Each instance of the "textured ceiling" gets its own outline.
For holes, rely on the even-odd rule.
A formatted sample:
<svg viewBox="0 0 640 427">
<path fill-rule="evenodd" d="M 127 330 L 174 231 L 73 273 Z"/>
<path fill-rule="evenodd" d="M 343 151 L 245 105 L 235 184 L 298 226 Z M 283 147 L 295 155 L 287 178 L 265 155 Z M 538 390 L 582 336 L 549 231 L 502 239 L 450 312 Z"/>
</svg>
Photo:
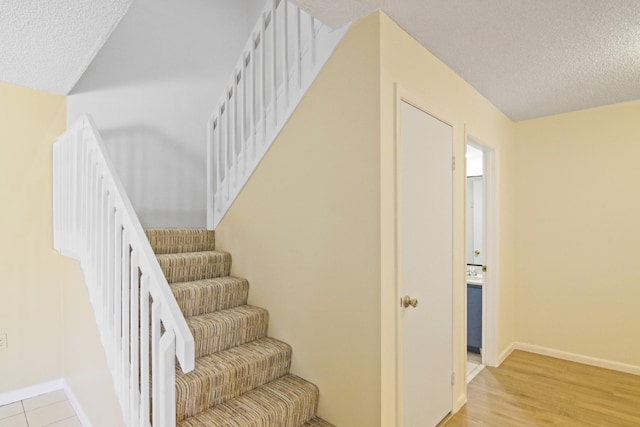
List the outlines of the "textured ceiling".
<svg viewBox="0 0 640 427">
<path fill-rule="evenodd" d="M 640 99 L 640 0 L 293 0 L 330 25 L 339 26 L 380 8 L 416 39 L 513 120 L 520 120 Z"/>
<path fill-rule="evenodd" d="M 0 0 L 0 81 L 60 94 L 67 94 L 78 80 L 104 43 L 121 18 L 125 14 L 133 0 Z"/>
<path fill-rule="evenodd" d="M 327 23 L 336 27 L 381 9 L 514 121 L 640 99 L 640 0 L 293 0 Z M 0 0 L 0 81 L 26 86 L 67 95 L 134 0 Z"/>
</svg>

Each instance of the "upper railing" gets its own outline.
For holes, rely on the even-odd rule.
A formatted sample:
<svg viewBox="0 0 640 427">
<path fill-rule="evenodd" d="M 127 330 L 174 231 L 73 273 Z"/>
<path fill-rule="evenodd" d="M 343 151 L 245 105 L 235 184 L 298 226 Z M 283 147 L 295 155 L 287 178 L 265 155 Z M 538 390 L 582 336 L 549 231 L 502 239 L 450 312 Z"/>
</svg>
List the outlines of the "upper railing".
<svg viewBox="0 0 640 427">
<path fill-rule="evenodd" d="M 269 0 L 262 13 L 236 65 L 223 94 L 208 123 L 207 164 L 207 227 L 212 230 L 216 227 L 288 119 L 347 30 L 348 26 L 334 31 L 286 0 Z"/>
<path fill-rule="evenodd" d="M 185 373 L 194 369 L 195 358 L 193 337 L 181 312 L 129 200 L 108 158 L 102 141 L 91 119 L 85 116 L 63 135 L 53 146 L 54 247 L 59 251 L 80 261 L 116 389 L 127 426 L 175 427 L 175 363 L 176 357 Z"/>
</svg>

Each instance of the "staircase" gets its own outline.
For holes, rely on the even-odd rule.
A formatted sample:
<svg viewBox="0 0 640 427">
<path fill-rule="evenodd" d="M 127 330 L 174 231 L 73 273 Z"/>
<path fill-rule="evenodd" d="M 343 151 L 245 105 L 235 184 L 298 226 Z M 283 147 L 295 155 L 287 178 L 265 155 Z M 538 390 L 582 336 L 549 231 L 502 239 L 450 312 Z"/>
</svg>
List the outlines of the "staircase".
<svg viewBox="0 0 640 427">
<path fill-rule="evenodd" d="M 176 420 L 179 427 L 229 426 L 238 427 L 329 427 L 333 425 L 316 416 L 319 392 L 315 385 L 289 373 L 292 351 L 290 346 L 267 336 L 268 312 L 263 308 L 247 305 L 249 286 L 247 280 L 230 276 L 231 254 L 215 250 L 214 232 L 200 229 L 154 229 L 144 230 L 194 338 L 195 346 L 195 369 L 187 373 L 176 368 Z"/>
</svg>

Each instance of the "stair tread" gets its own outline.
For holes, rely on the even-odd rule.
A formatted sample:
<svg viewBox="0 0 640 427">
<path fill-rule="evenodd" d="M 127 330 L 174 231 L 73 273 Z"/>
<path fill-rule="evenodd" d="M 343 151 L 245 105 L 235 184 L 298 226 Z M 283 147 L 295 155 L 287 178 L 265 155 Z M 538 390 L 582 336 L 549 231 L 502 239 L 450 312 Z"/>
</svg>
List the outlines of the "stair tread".
<svg viewBox="0 0 640 427">
<path fill-rule="evenodd" d="M 239 306 L 246 304 L 249 290 L 249 284 L 246 279 L 229 276 L 220 277 L 186 282 L 178 282 L 170 284 L 171 289 L 185 317 L 189 317 L 227 309 Z"/>
<path fill-rule="evenodd" d="M 160 254 L 205 251 L 215 249 L 215 232 L 209 230 L 197 228 L 145 228 L 145 233 L 155 253 Z"/>
<path fill-rule="evenodd" d="M 249 305 L 241 306 L 187 318 L 187 323 L 194 337 L 196 357 L 201 357 L 258 339 L 266 336 L 268 321 L 268 311 L 262 308 Z"/>
<path fill-rule="evenodd" d="M 177 423 L 179 427 L 204 427 L 213 426 L 246 427 L 264 426 L 277 427 L 299 427 L 316 416 L 319 392 L 316 386 L 294 375 L 289 374 L 245 393 L 233 399 Z"/>
<path fill-rule="evenodd" d="M 263 338 L 207 356 L 196 359 L 195 370 L 185 374 L 177 369 L 176 385 L 177 419 L 181 420 L 236 397 L 242 394 L 285 375 L 289 372 L 291 357 L 291 347 L 285 343 L 268 337 Z"/>
<path fill-rule="evenodd" d="M 230 274 L 231 264 L 231 256 L 228 252 L 216 251 L 203 251 L 201 252 L 192 252 L 165 254 L 157 255 L 158 262 L 165 275 L 168 283 L 186 282 L 213 278 L 227 276 Z"/>
</svg>

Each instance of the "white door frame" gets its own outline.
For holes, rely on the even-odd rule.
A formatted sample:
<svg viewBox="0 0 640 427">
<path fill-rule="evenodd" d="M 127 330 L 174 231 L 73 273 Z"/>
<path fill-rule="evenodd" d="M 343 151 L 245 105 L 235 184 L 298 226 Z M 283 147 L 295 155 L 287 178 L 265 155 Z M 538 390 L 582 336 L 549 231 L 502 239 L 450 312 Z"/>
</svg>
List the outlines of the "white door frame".
<svg viewBox="0 0 640 427">
<path fill-rule="evenodd" d="M 471 135 L 467 134 L 465 143 L 483 151 L 483 179 L 484 183 L 483 190 L 483 220 L 484 226 L 483 251 L 485 255 L 483 265 L 487 265 L 487 271 L 483 273 L 483 297 L 482 354 L 482 360 L 484 364 L 493 367 L 497 367 L 499 363 L 498 356 L 497 330 L 498 326 L 497 317 L 498 306 L 497 302 L 496 255 L 497 238 L 496 231 L 496 189 L 495 150 L 485 143 Z"/>
<path fill-rule="evenodd" d="M 394 146 L 395 164 L 394 178 L 395 182 L 395 216 L 396 220 L 395 241 L 395 261 L 396 279 L 395 288 L 396 302 L 395 306 L 396 336 L 396 426 L 403 427 L 403 412 L 402 377 L 403 373 L 402 360 L 402 349 L 403 337 L 401 313 L 399 303 L 402 297 L 400 270 L 399 230 L 400 206 L 399 202 L 401 190 L 398 178 L 401 159 L 398 152 L 401 135 L 401 102 L 405 102 L 426 113 L 452 127 L 453 133 L 452 150 L 455 157 L 455 142 L 458 135 L 459 129 L 454 123 L 443 118 L 440 114 L 434 113 L 432 108 L 428 108 L 428 103 L 396 83 L 395 110 L 395 142 Z M 453 336 L 454 332 L 452 327 L 452 345 L 451 352 L 452 356 L 451 365 L 455 373 L 455 341 Z M 453 185 L 452 210 L 455 219 L 455 178 L 453 172 L 451 176 Z M 450 389 L 452 405 L 452 411 L 457 410 L 453 383 Z M 453 225 L 452 236 L 454 240 L 452 244 L 452 258 L 455 262 L 455 220 Z M 452 325 L 455 325 L 455 296 L 452 295 Z M 452 293 L 454 293 L 455 283 L 455 274 L 456 266 L 454 261 L 452 268 Z"/>
</svg>

